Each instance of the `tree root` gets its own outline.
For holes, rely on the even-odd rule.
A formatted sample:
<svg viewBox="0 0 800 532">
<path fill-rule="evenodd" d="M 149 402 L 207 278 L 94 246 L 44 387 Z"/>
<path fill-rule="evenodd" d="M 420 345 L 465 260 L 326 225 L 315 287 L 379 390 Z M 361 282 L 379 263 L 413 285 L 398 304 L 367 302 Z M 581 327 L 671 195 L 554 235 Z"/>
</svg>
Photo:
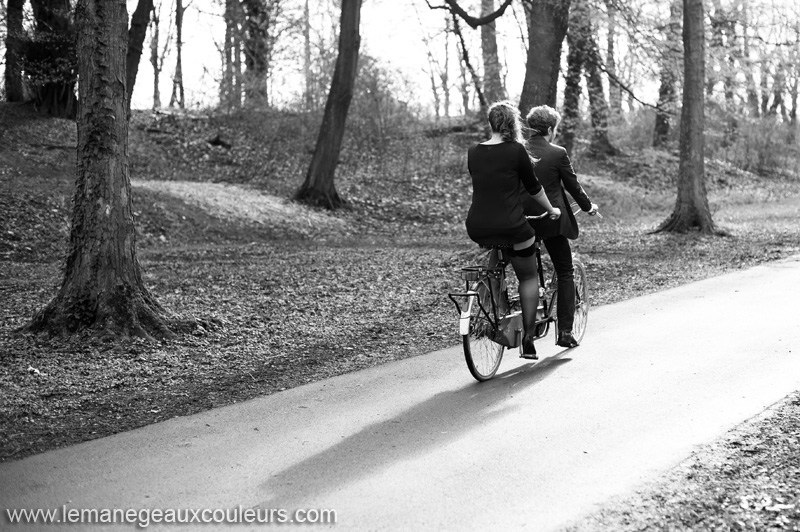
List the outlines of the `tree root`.
<svg viewBox="0 0 800 532">
<path fill-rule="evenodd" d="M 25 326 L 20 331 L 46 334 L 50 336 L 72 336 L 82 333 L 88 333 L 95 337 L 114 342 L 126 341 L 137 337 L 150 342 L 168 340 L 176 338 L 176 334 L 171 331 L 167 323 L 164 309 L 146 291 L 131 295 L 128 289 L 113 295 L 102 294 L 98 297 L 66 295 L 60 293 Z"/>
</svg>

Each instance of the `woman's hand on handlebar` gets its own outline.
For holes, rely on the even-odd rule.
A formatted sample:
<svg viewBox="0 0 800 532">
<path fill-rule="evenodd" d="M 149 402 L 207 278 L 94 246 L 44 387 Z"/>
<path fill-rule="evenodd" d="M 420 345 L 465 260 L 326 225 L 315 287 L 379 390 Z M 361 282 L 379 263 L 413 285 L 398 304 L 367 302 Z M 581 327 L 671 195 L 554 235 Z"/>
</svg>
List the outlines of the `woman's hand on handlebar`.
<svg viewBox="0 0 800 532">
<path fill-rule="evenodd" d="M 539 215 L 528 215 L 525 217 L 529 220 L 537 220 L 542 219 L 548 217 L 553 220 L 557 220 L 561 216 L 561 212 L 560 208 L 553 207 L 551 212 L 547 212 Z"/>
</svg>

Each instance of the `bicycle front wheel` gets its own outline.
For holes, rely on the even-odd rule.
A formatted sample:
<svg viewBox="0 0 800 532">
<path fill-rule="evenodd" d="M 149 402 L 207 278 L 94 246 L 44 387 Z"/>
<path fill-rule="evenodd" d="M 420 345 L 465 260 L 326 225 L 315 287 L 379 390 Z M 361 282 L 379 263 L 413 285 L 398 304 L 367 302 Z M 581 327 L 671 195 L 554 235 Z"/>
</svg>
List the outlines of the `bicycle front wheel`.
<svg viewBox="0 0 800 532">
<path fill-rule="evenodd" d="M 584 335 L 587 323 L 589 308 L 589 292 L 587 275 L 585 266 L 578 260 L 573 260 L 574 271 L 575 293 L 575 312 L 573 326 L 573 336 L 580 344 Z"/>
<path fill-rule="evenodd" d="M 475 379 L 482 382 L 491 379 L 496 373 L 502 359 L 503 351 L 503 346 L 493 341 L 495 326 L 489 321 L 477 302 L 479 297 L 483 301 L 489 300 L 488 289 L 483 283 L 477 283 L 473 290 L 477 291 L 480 295 L 470 297 L 468 302 L 470 318 L 468 334 L 462 335 L 465 358 L 469 371 Z M 490 308 L 484 302 L 484 309 L 491 312 Z"/>
</svg>

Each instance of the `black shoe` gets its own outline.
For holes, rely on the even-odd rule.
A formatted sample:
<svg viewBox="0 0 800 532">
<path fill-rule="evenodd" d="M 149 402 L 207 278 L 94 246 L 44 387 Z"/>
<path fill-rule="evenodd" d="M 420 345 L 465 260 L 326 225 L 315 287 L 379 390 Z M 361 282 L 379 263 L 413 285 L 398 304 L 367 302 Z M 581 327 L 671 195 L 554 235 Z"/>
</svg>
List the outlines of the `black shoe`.
<svg viewBox="0 0 800 532">
<path fill-rule="evenodd" d="M 532 336 L 524 335 L 522 342 L 522 348 L 520 358 L 532 360 L 538 360 L 534 343 L 534 337 Z"/>
<path fill-rule="evenodd" d="M 572 335 L 571 331 L 559 331 L 558 336 L 557 345 L 563 347 L 568 348 L 572 348 L 580 346 L 578 342 Z"/>
</svg>

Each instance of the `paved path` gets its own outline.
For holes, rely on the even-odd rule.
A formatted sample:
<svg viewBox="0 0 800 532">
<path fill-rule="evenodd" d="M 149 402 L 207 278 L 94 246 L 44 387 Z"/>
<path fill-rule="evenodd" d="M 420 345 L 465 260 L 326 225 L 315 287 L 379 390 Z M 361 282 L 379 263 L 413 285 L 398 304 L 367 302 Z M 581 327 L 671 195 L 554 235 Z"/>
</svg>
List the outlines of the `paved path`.
<svg viewBox="0 0 800 532">
<path fill-rule="evenodd" d="M 557 530 L 610 497 L 626 493 L 687 457 L 696 446 L 707 443 L 800 387 L 800 256 L 592 310 L 585 345 L 571 351 L 557 350 L 549 341 L 538 344 L 542 358 L 536 365 L 509 356 L 495 381 L 474 383 L 455 348 L 308 385 L 263 398 L 0 465 L 0 508 L 185 508 L 336 509 L 338 530 Z M 217 530 L 219 525 L 171 527 L 151 525 L 148 530 Z"/>
</svg>

